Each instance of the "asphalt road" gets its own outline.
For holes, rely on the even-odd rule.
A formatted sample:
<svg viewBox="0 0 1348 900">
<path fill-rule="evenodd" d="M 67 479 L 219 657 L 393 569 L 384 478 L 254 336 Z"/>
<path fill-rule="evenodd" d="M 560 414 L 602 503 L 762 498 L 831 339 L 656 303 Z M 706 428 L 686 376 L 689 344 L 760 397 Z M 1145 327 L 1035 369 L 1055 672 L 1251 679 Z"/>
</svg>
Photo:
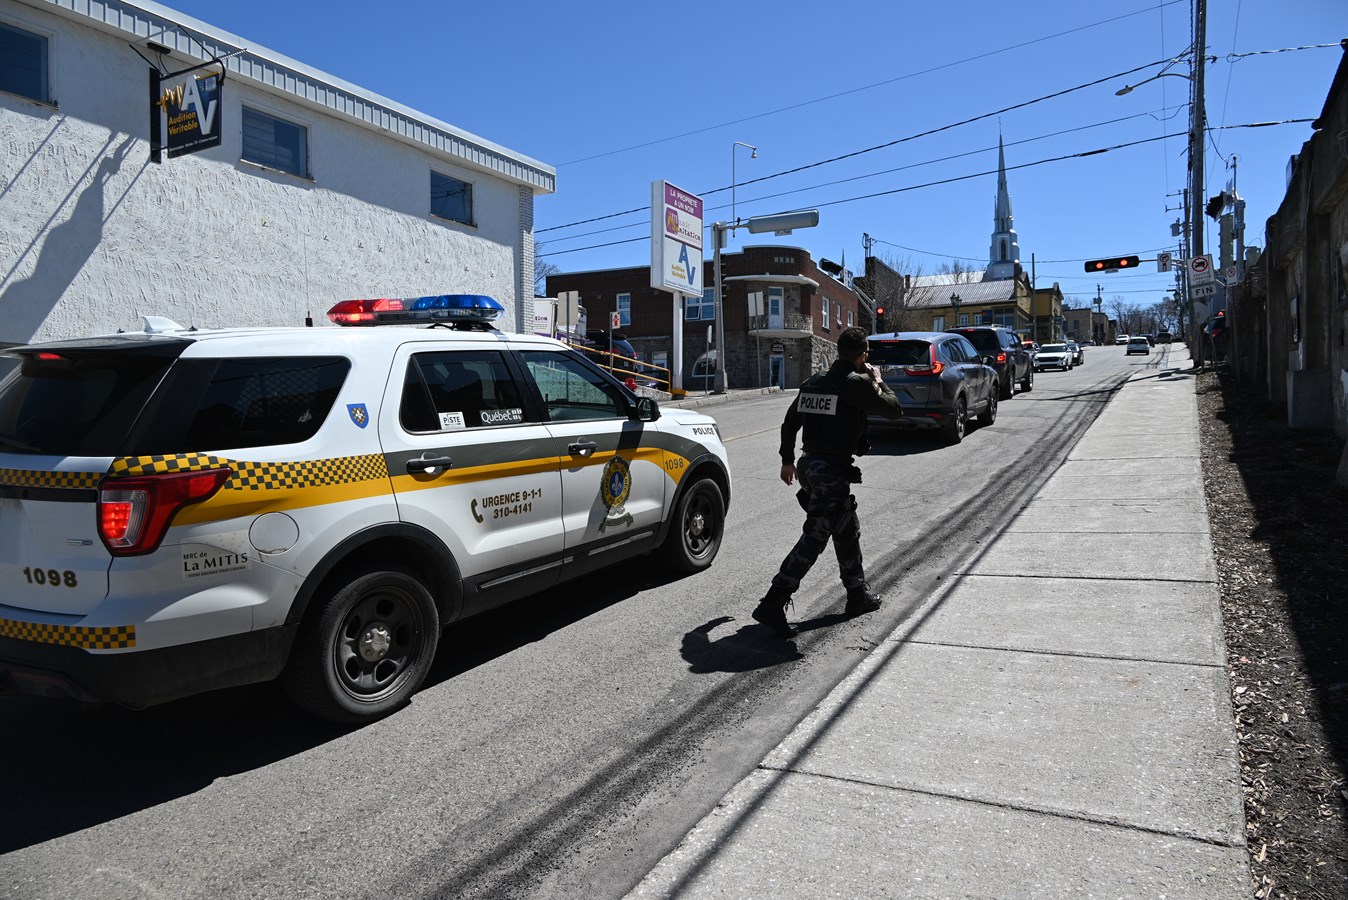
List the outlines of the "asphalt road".
<svg viewBox="0 0 1348 900">
<path fill-rule="evenodd" d="M 431 681 L 408 708 L 377 725 L 351 730 L 306 720 L 271 685 L 216 693 L 136 713 L 0 697 L 6 763 L 0 769 L 0 898 L 464 897 L 621 897 L 954 567 L 1006 524 L 1056 468 L 1129 370 L 1162 362 L 1162 346 L 1149 357 L 1125 357 L 1123 347 L 1088 348 L 1084 367 L 1037 375 L 1033 391 L 1001 404 L 998 422 L 947 448 L 932 435 L 875 435 L 858 491 L 868 574 L 889 600 L 882 611 L 851 621 L 842 618 L 843 595 L 831 556 L 824 556 L 798 593 L 791 618 L 804 626 L 794 650 L 751 621 L 749 613 L 798 532 L 802 517 L 792 492 L 778 481 L 778 425 L 790 395 L 744 396 L 704 407 L 718 420 L 731 452 L 734 486 L 725 547 L 709 572 L 675 581 L 640 560 L 457 626 L 445 635 Z"/>
</svg>

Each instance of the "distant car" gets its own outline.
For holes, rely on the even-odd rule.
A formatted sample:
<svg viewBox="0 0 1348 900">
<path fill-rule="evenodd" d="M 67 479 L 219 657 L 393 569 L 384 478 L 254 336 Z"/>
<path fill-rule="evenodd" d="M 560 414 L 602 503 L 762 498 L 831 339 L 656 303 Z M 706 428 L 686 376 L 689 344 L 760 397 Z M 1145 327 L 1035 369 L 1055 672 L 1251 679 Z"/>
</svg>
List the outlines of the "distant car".
<svg viewBox="0 0 1348 900">
<path fill-rule="evenodd" d="M 1068 342 L 1067 345 L 1071 353 L 1072 363 L 1073 366 L 1084 364 L 1084 351 L 1081 345 L 1075 342 Z"/>
<path fill-rule="evenodd" d="M 1065 343 L 1042 344 L 1035 358 L 1035 371 L 1042 371 L 1048 368 L 1059 368 L 1065 371 L 1070 370 L 1073 365 L 1071 352 Z"/>
<path fill-rule="evenodd" d="M 1144 336 L 1147 341 L 1149 346 L 1155 346 L 1156 342 L 1156 339 L 1154 335 L 1149 334 Z"/>
<path fill-rule="evenodd" d="M 1033 357 L 1015 333 L 1003 327 L 995 326 L 963 326 L 946 329 L 947 333 L 960 334 L 972 343 L 979 355 L 992 357 L 992 367 L 997 370 L 999 383 L 999 400 L 1012 399 L 1014 386 L 1018 382 L 1022 392 L 1032 391 L 1034 371 Z"/>
<path fill-rule="evenodd" d="M 1116 336 L 1115 345 L 1125 345 L 1129 343 L 1130 337 L 1128 334 L 1120 334 Z"/>
<path fill-rule="evenodd" d="M 998 404 L 998 372 L 989 364 L 993 357 L 981 355 L 966 338 L 959 334 L 935 332 L 898 332 L 873 335 L 869 338 L 870 363 L 880 369 L 884 381 L 898 396 L 904 415 L 898 420 L 870 416 L 870 426 L 887 425 L 904 429 L 939 430 L 946 443 L 957 444 L 965 437 L 968 417 L 977 414 L 978 425 L 985 426 L 995 423 Z"/>
<path fill-rule="evenodd" d="M 1156 336 L 1156 343 L 1167 344 L 1172 343 L 1173 335 L 1167 331 L 1159 331 Z"/>
<path fill-rule="evenodd" d="M 1150 345 L 1146 337 L 1141 335 L 1130 337 L 1126 350 L 1126 355 L 1140 354 L 1149 355 L 1150 351 Z"/>
</svg>

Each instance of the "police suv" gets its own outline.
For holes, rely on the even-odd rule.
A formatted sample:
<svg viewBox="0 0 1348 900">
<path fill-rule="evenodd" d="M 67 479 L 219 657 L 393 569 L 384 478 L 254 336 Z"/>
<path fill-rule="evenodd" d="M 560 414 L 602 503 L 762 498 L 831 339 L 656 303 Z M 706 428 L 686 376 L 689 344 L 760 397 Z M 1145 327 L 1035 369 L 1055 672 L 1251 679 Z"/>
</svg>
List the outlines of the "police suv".
<svg viewBox="0 0 1348 900">
<path fill-rule="evenodd" d="M 352 723 L 379 718 L 405 703 L 426 677 L 443 626 L 636 555 L 652 552 L 682 574 L 709 567 L 720 546 L 731 487 L 727 456 L 715 420 L 689 410 L 661 410 L 558 341 L 495 330 L 501 304 L 472 294 L 344 302 L 328 313 L 339 326 L 398 324 L 404 326 L 195 330 L 149 316 L 139 332 L 9 348 L 0 358 L 0 481 L 0 690 L 141 707 L 208 690 L 280 678 L 291 698 L 315 716 Z"/>
</svg>

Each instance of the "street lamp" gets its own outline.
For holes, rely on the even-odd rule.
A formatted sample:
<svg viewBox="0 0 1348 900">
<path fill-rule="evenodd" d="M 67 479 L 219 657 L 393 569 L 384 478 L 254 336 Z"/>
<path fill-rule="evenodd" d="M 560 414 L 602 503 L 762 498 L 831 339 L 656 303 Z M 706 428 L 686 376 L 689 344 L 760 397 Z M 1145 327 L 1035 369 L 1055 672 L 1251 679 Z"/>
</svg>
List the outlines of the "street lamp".
<svg viewBox="0 0 1348 900">
<path fill-rule="evenodd" d="M 732 222 L 732 234 L 734 229 L 738 225 L 739 221 L 735 211 L 736 201 L 735 203 L 736 187 L 736 163 L 737 155 L 735 151 L 736 147 L 745 147 L 751 150 L 751 159 L 757 158 L 757 147 L 737 140 L 732 146 L 732 214 L 731 218 Z"/>
<path fill-rule="evenodd" d="M 959 311 L 962 301 L 962 299 L 958 293 L 952 293 L 951 298 L 951 304 L 953 308 L 953 318 L 952 327 L 956 327 L 960 325 L 959 318 Z"/>
</svg>

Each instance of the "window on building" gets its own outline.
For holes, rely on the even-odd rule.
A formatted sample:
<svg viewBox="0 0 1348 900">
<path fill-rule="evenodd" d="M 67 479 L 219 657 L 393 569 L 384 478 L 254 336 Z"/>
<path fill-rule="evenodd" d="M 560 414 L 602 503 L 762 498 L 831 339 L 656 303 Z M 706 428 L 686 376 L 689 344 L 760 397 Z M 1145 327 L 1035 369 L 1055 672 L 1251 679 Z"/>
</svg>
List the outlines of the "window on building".
<svg viewBox="0 0 1348 900">
<path fill-rule="evenodd" d="M 48 80 L 48 38 L 6 24 L 0 23 L 0 90 L 45 103 L 49 101 Z"/>
<path fill-rule="evenodd" d="M 431 215 L 473 226 L 472 184 L 432 171 L 430 175 L 431 183 Z"/>
<path fill-rule="evenodd" d="M 309 178 L 307 140 L 308 128 L 244 106 L 242 112 L 242 160 L 305 178 Z"/>
<path fill-rule="evenodd" d="M 960 327 L 969 326 L 969 314 L 960 314 L 958 320 L 958 326 Z"/>
<path fill-rule="evenodd" d="M 689 296 L 685 298 L 685 321 L 714 320 L 715 316 L 715 293 L 714 288 L 705 288 L 701 297 Z"/>
<path fill-rule="evenodd" d="M 854 312 L 851 310 L 847 310 L 847 323 L 848 327 L 854 326 L 855 322 Z"/>
<path fill-rule="evenodd" d="M 617 295 L 616 305 L 620 318 L 620 324 L 626 326 L 631 326 L 631 293 L 621 293 Z"/>
<path fill-rule="evenodd" d="M 821 297 L 822 326 L 824 331 L 830 331 L 830 305 L 827 297 Z"/>
<path fill-rule="evenodd" d="M 944 331 L 946 327 L 945 322 L 945 318 L 942 314 L 941 316 L 933 316 L 932 323 L 932 330 L 936 332 Z"/>
<path fill-rule="evenodd" d="M 768 316 L 774 319 L 783 316 L 785 297 L 785 288 L 778 286 L 770 286 L 767 291 L 768 302 L 766 311 Z"/>
</svg>

